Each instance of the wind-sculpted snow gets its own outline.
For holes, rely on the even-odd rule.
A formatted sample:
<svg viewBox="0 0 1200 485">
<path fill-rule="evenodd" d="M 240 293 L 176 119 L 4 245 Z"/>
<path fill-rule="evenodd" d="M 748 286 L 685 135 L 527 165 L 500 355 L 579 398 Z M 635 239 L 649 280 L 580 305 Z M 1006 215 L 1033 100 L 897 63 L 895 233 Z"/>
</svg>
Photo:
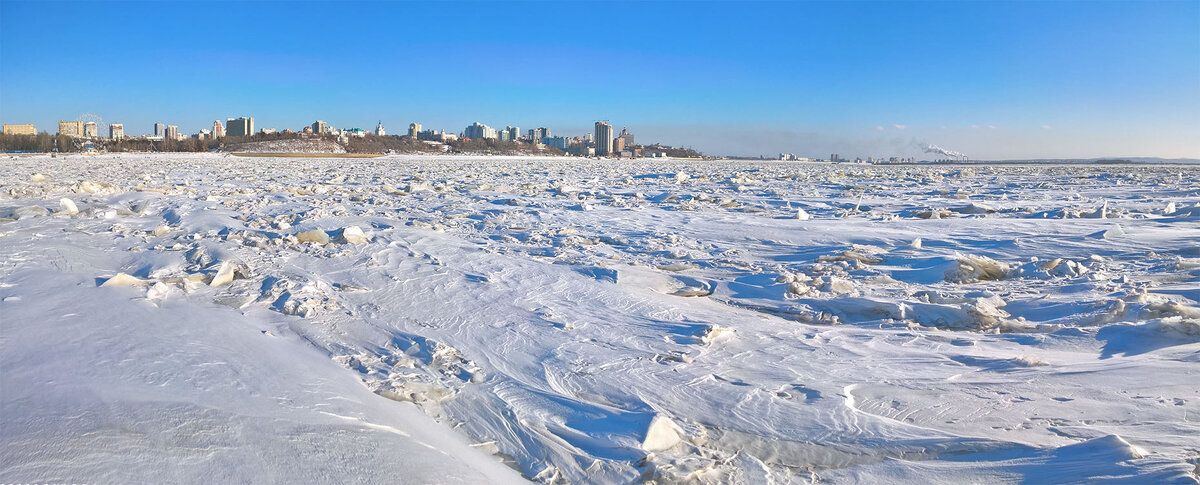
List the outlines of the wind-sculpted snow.
<svg viewBox="0 0 1200 485">
<path fill-rule="evenodd" d="M 388 157 L 373 160 L 240 158 L 209 156 L 11 158 L 0 181 L 0 292 L 4 309 L 36 304 L 62 284 L 37 273 L 90 283 L 77 294 L 147 312 L 225 315 L 281 341 L 313 348 L 329 356 L 328 367 L 357 378 L 387 406 L 414 406 L 535 481 L 756 483 L 813 481 L 1066 481 L 1195 482 L 1200 456 L 1200 172 L 1189 166 L 870 166 L 722 161 L 601 161 L 544 158 Z M 40 480 L 54 475 L 22 475 L 40 443 L 3 438 L 4 480 Z"/>
</svg>

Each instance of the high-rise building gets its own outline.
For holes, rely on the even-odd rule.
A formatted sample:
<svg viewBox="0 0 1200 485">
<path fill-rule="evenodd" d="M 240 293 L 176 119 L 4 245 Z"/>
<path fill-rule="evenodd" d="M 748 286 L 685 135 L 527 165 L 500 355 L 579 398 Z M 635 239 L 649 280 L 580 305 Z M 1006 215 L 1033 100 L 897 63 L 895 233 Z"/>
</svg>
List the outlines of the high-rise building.
<svg viewBox="0 0 1200 485">
<path fill-rule="evenodd" d="M 109 138 L 113 140 L 121 140 L 124 136 L 123 128 L 123 124 L 118 123 L 114 123 L 109 125 Z"/>
<path fill-rule="evenodd" d="M 408 134 L 409 137 L 415 139 L 419 138 L 422 131 L 422 127 L 421 123 L 414 122 L 409 125 Z"/>
<path fill-rule="evenodd" d="M 164 123 L 156 122 L 154 125 L 154 129 L 153 136 L 158 137 L 163 137 L 165 133 L 166 126 Z"/>
<path fill-rule="evenodd" d="M 494 139 L 498 138 L 497 130 L 487 125 L 476 122 L 464 129 L 464 137 L 475 139 Z"/>
<path fill-rule="evenodd" d="M 83 122 L 77 121 L 59 121 L 58 135 L 64 135 L 72 137 L 81 137 L 83 134 Z"/>
<path fill-rule="evenodd" d="M 227 136 L 234 137 L 252 136 L 254 132 L 254 117 L 240 117 L 236 119 L 227 118 L 225 132 Z"/>
<path fill-rule="evenodd" d="M 609 123 L 602 121 L 595 122 L 596 156 L 607 156 L 612 155 L 613 147 L 613 131 L 612 127 Z"/>
<path fill-rule="evenodd" d="M 547 143 L 547 139 L 553 137 L 550 128 L 540 127 L 538 128 L 529 130 L 528 135 L 531 143 L 537 144 L 540 143 Z"/>
<path fill-rule="evenodd" d="M 559 136 L 557 137 L 552 137 L 544 139 L 544 143 L 548 146 L 554 148 L 565 151 L 570 147 L 571 141 L 570 139 L 563 137 Z"/>
<path fill-rule="evenodd" d="M 622 131 L 618 137 L 624 140 L 624 147 L 632 148 L 635 144 L 634 135 L 628 132 L 626 128 L 623 127 Z"/>
<path fill-rule="evenodd" d="M 616 137 L 613 141 L 613 150 L 615 153 L 619 153 L 625 150 L 625 139 L 621 137 Z"/>
<path fill-rule="evenodd" d="M 164 135 L 163 135 L 165 139 L 178 140 L 179 138 L 178 125 L 167 125 L 165 129 Z"/>
<path fill-rule="evenodd" d="M 33 124 L 11 125 L 5 124 L 1 127 L 3 128 L 3 133 L 7 135 L 36 135 L 37 133 Z"/>
<path fill-rule="evenodd" d="M 87 138 L 95 138 L 99 137 L 98 127 L 97 123 L 90 121 L 83 124 L 83 136 Z"/>
<path fill-rule="evenodd" d="M 505 130 L 507 134 L 508 141 L 517 141 L 520 137 L 520 131 L 519 127 L 511 126 L 506 126 Z"/>
<path fill-rule="evenodd" d="M 382 124 L 381 120 L 379 120 L 375 131 L 375 135 L 380 136 L 385 136 L 386 132 Z"/>
<path fill-rule="evenodd" d="M 316 134 L 326 134 L 331 133 L 327 123 L 321 120 L 316 120 L 312 125 L 312 131 Z"/>
<path fill-rule="evenodd" d="M 211 133 L 213 138 L 220 138 L 225 136 L 225 128 L 219 119 L 213 122 L 213 127 Z"/>
</svg>

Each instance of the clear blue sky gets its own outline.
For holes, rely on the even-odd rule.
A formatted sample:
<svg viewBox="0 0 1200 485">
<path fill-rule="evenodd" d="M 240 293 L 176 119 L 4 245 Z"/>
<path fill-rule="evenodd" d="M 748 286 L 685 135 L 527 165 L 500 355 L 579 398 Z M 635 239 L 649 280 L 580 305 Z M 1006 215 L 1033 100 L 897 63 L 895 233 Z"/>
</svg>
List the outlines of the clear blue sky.
<svg viewBox="0 0 1200 485">
<path fill-rule="evenodd" d="M 474 120 L 495 126 L 550 127 L 558 134 L 583 134 L 597 118 L 628 127 L 643 141 L 655 140 L 718 154 L 773 154 L 784 151 L 811 156 L 917 154 L 920 142 L 933 143 L 980 158 L 1131 156 L 1200 157 L 1200 1 L 1150 2 L 766 2 L 563 3 L 323 2 L 28 2 L 0 0 L 0 122 L 34 124 L 53 133 L 57 122 L 89 111 L 125 125 L 127 134 L 147 133 L 158 120 L 191 134 L 225 117 L 254 116 L 258 127 L 298 128 L 320 118 L 337 127 L 373 127 L 378 119 L 398 134 L 412 121 L 457 133 Z"/>
</svg>

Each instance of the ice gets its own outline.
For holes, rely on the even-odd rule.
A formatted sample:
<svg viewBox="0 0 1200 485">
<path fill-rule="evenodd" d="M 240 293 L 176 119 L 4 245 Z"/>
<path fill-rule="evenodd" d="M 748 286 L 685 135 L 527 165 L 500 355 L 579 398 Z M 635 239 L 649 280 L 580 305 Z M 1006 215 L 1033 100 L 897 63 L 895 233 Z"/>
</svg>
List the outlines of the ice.
<svg viewBox="0 0 1200 485">
<path fill-rule="evenodd" d="M 378 482 L 402 477 L 413 482 L 496 483 L 525 480 L 576 483 L 1017 482 L 1195 482 L 1196 358 L 1200 345 L 1200 176 L 1195 166 L 1113 165 L 872 166 L 760 161 L 605 160 L 434 155 L 350 159 L 225 157 L 215 154 L 123 154 L 119 156 L 15 157 L 0 175 L 0 319 L 4 325 L 0 478 L 15 482 Z M 79 213 L 68 217 L 62 199 L 71 199 Z"/>
<path fill-rule="evenodd" d="M 84 180 L 74 184 L 74 192 L 85 194 L 106 195 L 110 195 L 121 191 L 120 189 L 112 184 L 90 180 Z"/>
<path fill-rule="evenodd" d="M 28 206 L 20 207 L 12 210 L 10 218 L 18 220 L 46 216 L 50 214 L 49 210 L 39 205 L 30 205 Z"/>
<path fill-rule="evenodd" d="M 817 262 L 852 261 L 864 264 L 878 264 L 882 262 L 882 258 L 877 255 L 884 252 L 879 248 L 868 246 L 856 246 L 854 249 L 848 250 L 833 256 L 826 255 L 818 257 Z"/>
<path fill-rule="evenodd" d="M 962 206 L 951 209 L 954 212 L 962 214 L 970 214 L 974 215 L 995 213 L 997 210 L 984 204 L 972 203 L 965 206 Z"/>
<path fill-rule="evenodd" d="M 655 415 L 646 431 L 645 437 L 640 447 L 646 451 L 657 452 L 668 450 L 683 441 L 683 430 L 678 427 L 671 419 L 662 415 Z"/>
<path fill-rule="evenodd" d="M 146 298 L 152 300 L 160 300 L 168 295 L 171 290 L 170 286 L 160 281 L 155 283 L 147 289 Z"/>
<path fill-rule="evenodd" d="M 942 209 L 932 209 L 934 210 L 925 211 L 917 213 L 917 217 L 924 219 L 942 219 L 946 218 L 953 217 L 953 212 L 948 210 Z"/>
<path fill-rule="evenodd" d="M 733 338 L 734 333 L 733 329 L 715 326 L 711 326 L 706 329 L 702 338 L 702 342 L 706 344 L 712 343 L 718 341 L 727 340 Z"/>
<path fill-rule="evenodd" d="M 1171 215 L 1176 217 L 1183 218 L 1195 218 L 1200 217 L 1200 203 L 1192 207 L 1177 208 Z"/>
<path fill-rule="evenodd" d="M 347 244 L 365 244 L 369 242 L 369 238 L 362 230 L 362 229 L 356 226 L 351 226 L 343 229 L 339 234 L 340 242 Z"/>
<path fill-rule="evenodd" d="M 672 263 L 661 265 L 658 268 L 661 270 L 671 272 L 678 272 L 696 269 L 696 265 L 688 263 L 676 262 L 677 263 Z"/>
<path fill-rule="evenodd" d="M 1102 205 L 1094 211 L 1083 216 L 1083 217 L 1092 218 L 1104 219 L 1108 218 L 1108 202 L 1104 201 Z"/>
<path fill-rule="evenodd" d="M 958 259 L 956 268 L 945 273 L 945 279 L 950 282 L 963 283 L 970 283 L 979 281 L 998 280 L 1006 278 L 1011 270 L 1008 265 L 986 256 L 972 255 L 961 255 Z"/>
<path fill-rule="evenodd" d="M 686 286 L 672 293 L 677 296 L 692 297 L 706 296 L 712 294 L 711 290 L 705 288 L 693 286 Z"/>
<path fill-rule="evenodd" d="M 117 274 L 105 280 L 100 286 L 103 287 L 131 286 L 144 286 L 149 283 L 145 280 L 140 279 L 124 273 L 117 273 Z"/>
<path fill-rule="evenodd" d="M 235 268 L 234 264 L 228 261 L 220 262 L 220 265 L 210 281 L 208 286 L 216 287 L 228 285 L 232 282 L 234 278 Z"/>
<path fill-rule="evenodd" d="M 295 235 L 297 241 L 303 243 L 314 242 L 322 245 L 330 243 L 329 235 L 324 231 L 315 229 L 302 232 Z"/>
<path fill-rule="evenodd" d="M 79 210 L 76 204 L 71 199 L 67 198 L 60 198 L 60 204 L 61 212 L 70 215 L 74 215 L 79 213 Z"/>
<path fill-rule="evenodd" d="M 1125 236 L 1127 234 L 1120 225 L 1114 224 L 1111 227 L 1105 230 L 1101 234 L 1101 238 L 1105 239 L 1109 239 L 1117 237 Z"/>
</svg>

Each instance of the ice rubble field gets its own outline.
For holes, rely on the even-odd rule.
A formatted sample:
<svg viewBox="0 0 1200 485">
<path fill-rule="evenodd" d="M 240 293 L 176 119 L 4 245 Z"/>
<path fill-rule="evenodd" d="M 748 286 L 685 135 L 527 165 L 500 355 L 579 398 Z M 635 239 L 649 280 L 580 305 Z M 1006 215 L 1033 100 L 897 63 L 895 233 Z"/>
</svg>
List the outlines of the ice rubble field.
<svg viewBox="0 0 1200 485">
<path fill-rule="evenodd" d="M 0 185 L 1 481 L 330 481 L 507 482 L 528 478 L 543 482 L 691 481 L 716 483 L 1065 481 L 1196 482 L 1200 457 L 1200 170 L 1194 166 L 934 166 L 880 167 L 783 163 L 414 157 L 344 160 L 127 156 L 4 159 Z"/>
</svg>

